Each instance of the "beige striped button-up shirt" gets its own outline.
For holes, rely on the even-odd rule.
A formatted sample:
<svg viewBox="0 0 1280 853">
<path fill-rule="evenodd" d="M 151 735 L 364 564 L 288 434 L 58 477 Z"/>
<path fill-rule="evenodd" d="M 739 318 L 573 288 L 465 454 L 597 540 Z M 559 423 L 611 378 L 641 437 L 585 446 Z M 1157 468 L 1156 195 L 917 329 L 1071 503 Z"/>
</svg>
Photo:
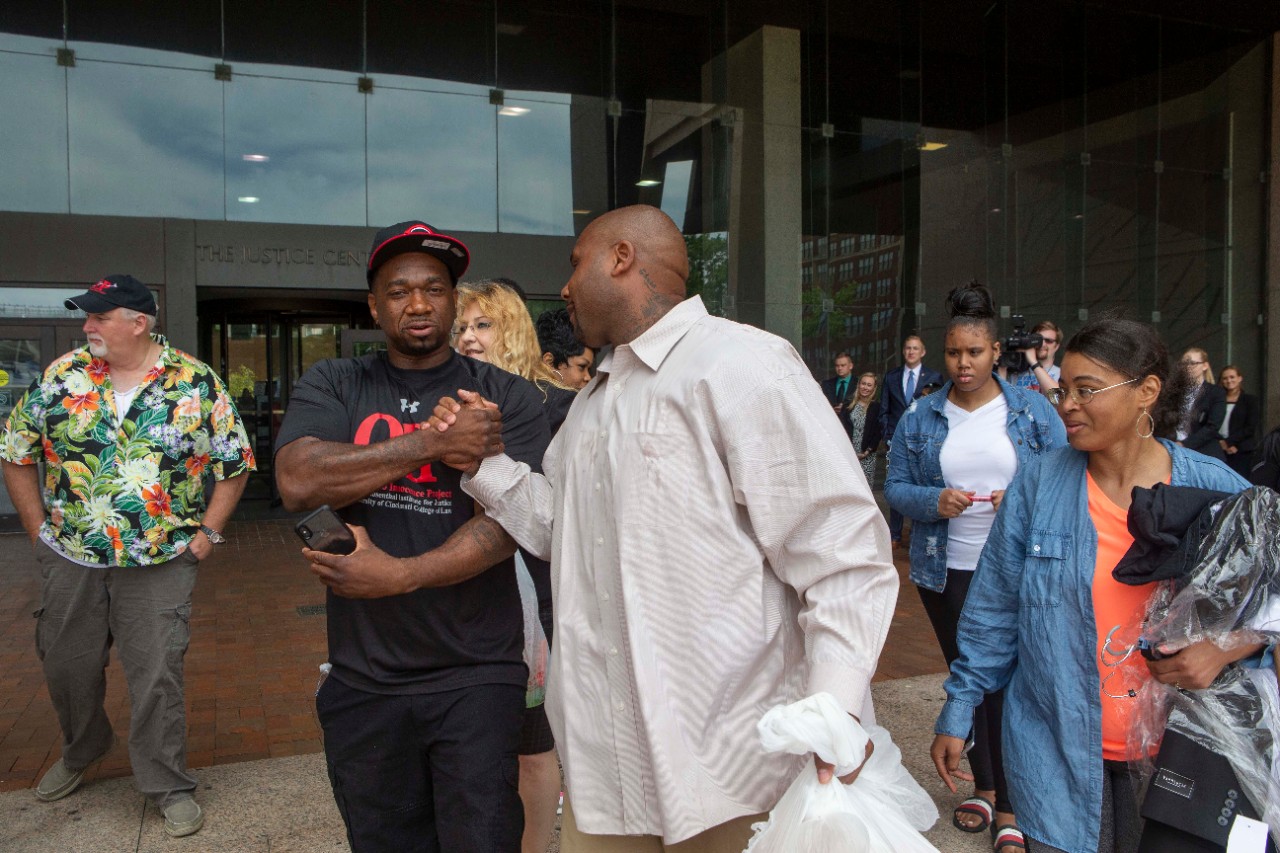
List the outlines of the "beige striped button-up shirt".
<svg viewBox="0 0 1280 853">
<path fill-rule="evenodd" d="M 463 487 L 526 548 L 551 560 L 556 626 L 546 702 L 579 828 L 589 834 L 658 835 L 673 844 L 734 818 L 772 809 L 804 759 L 763 754 L 755 725 L 768 708 L 826 690 L 859 716 L 869 712 L 869 684 L 894 611 L 898 582 L 884 523 L 847 436 L 806 367 L 789 343 L 763 331 L 708 315 L 699 297 L 682 302 L 636 340 L 605 354 L 597 377 L 580 393 L 545 458 L 543 476 L 503 455 L 488 459 Z"/>
</svg>

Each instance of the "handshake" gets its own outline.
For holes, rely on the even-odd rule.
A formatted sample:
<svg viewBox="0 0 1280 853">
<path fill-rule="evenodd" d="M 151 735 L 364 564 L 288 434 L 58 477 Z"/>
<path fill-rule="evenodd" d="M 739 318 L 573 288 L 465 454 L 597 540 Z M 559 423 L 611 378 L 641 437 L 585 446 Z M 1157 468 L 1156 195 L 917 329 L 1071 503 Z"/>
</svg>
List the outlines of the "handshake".
<svg viewBox="0 0 1280 853">
<path fill-rule="evenodd" d="M 479 393 L 460 389 L 458 393 L 459 400 L 443 396 L 435 407 L 429 420 L 418 426 L 418 433 L 426 435 L 431 444 L 430 456 L 469 475 L 474 475 L 483 459 L 504 452 L 502 437 L 502 416 L 496 404 L 483 398 Z"/>
</svg>

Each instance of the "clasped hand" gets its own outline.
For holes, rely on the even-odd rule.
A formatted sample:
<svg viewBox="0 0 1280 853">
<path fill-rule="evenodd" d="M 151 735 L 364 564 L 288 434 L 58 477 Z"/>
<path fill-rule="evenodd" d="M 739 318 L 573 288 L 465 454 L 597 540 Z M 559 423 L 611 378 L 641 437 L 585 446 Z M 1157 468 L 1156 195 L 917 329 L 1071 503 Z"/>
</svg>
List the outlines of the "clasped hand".
<svg viewBox="0 0 1280 853">
<path fill-rule="evenodd" d="M 504 452 L 501 414 L 496 404 L 485 399 L 478 393 L 460 389 L 458 393 L 461 402 L 450 397 L 442 397 L 434 409 L 431 418 L 419 428 L 434 430 L 437 436 L 443 439 L 442 451 L 439 457 L 445 464 L 469 474 L 474 474 L 482 459 Z"/>
</svg>

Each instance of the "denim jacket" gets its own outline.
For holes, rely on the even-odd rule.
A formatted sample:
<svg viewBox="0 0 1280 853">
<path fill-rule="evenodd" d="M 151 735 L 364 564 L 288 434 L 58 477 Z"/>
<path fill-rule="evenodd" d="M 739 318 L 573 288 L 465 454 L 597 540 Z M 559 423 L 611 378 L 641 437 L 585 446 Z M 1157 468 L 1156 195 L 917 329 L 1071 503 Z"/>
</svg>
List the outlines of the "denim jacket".
<svg viewBox="0 0 1280 853">
<path fill-rule="evenodd" d="M 890 447 L 885 495 L 890 505 L 913 522 L 910 544 L 910 579 L 915 584 L 939 592 L 944 589 L 946 578 L 948 519 L 939 516 L 937 510 L 939 497 L 945 486 L 939 455 L 950 429 L 944 410 L 952 382 L 947 382 L 939 391 L 916 400 L 902 417 Z M 1016 453 L 1020 472 L 1030 457 L 1066 443 L 1066 434 L 1061 418 L 1043 395 L 1015 387 L 993 375 L 1000 386 L 1008 406 L 1007 433 Z"/>
<path fill-rule="evenodd" d="M 944 686 L 948 697 L 935 729 L 937 733 L 965 739 L 972 727 L 974 710 L 985 694 L 1006 688 L 1003 720 L 1004 770 L 1021 828 L 1034 839 L 1072 853 L 1098 850 L 1103 769 L 1098 671 L 1093 652 L 1097 641 L 1092 594 L 1097 555 L 1097 534 L 1087 508 L 1086 453 L 1065 446 L 1031 460 L 1009 488 L 981 556 L 958 626 L 959 655 Z M 1172 484 L 1238 492 L 1249 484 L 1219 461 L 1163 441 L 1172 458 Z"/>
</svg>

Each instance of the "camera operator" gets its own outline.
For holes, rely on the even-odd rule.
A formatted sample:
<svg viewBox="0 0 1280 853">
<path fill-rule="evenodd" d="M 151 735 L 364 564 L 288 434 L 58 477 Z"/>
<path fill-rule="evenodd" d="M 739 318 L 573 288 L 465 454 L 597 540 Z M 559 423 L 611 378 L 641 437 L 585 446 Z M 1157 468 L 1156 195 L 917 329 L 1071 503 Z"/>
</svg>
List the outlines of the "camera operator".
<svg viewBox="0 0 1280 853">
<path fill-rule="evenodd" d="M 1004 343 L 1004 350 L 999 365 L 999 375 L 1016 387 L 1043 392 L 1057 388 L 1060 369 L 1053 362 L 1061 341 L 1061 331 L 1055 323 L 1049 320 L 1041 321 L 1028 334 L 1025 329 L 1025 321 L 1022 315 L 1013 315 L 1014 330 Z"/>
</svg>

